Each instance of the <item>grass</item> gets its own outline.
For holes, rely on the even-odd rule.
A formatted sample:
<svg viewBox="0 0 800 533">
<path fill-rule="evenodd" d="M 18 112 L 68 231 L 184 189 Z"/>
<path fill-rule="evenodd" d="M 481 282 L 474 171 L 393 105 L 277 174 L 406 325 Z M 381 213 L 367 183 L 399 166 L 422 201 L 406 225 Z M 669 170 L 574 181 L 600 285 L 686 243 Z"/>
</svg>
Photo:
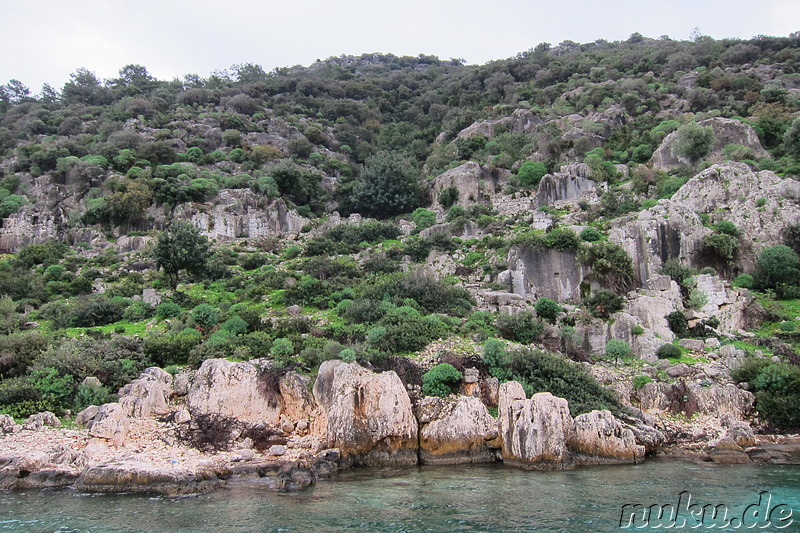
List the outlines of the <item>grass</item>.
<svg viewBox="0 0 800 533">
<path fill-rule="evenodd" d="M 66 337 L 71 338 L 79 337 L 86 334 L 86 330 L 91 330 L 100 331 L 104 334 L 114 334 L 117 328 L 124 327 L 125 329 L 124 335 L 131 336 L 137 335 L 142 336 L 148 333 L 147 326 L 150 320 L 133 323 L 128 322 L 123 320 L 115 323 L 102 326 L 87 328 L 83 327 L 67 328 L 63 330 Z M 155 326 L 156 328 L 163 329 L 163 324 Z"/>
</svg>

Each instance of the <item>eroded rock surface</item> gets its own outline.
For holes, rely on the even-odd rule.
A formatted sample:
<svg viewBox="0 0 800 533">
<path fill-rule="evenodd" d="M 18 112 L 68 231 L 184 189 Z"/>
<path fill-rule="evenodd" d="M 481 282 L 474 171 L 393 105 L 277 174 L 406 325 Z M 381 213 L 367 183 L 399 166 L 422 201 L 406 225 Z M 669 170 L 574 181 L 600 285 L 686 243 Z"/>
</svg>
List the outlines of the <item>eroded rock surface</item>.
<svg viewBox="0 0 800 533">
<path fill-rule="evenodd" d="M 453 464 L 494 462 L 497 458 L 497 452 L 500 447 L 497 420 L 492 417 L 482 402 L 478 398 L 461 396 L 456 400 L 431 397 L 424 398 L 415 409 L 420 427 L 420 463 L 425 464 Z"/>
</svg>

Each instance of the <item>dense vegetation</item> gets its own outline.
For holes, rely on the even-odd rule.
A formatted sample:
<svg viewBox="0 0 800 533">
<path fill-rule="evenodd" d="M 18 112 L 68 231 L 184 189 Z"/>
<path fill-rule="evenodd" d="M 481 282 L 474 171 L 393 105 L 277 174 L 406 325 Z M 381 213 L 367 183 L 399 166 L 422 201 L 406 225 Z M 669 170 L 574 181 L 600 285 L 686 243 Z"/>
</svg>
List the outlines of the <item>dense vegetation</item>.
<svg viewBox="0 0 800 533">
<path fill-rule="evenodd" d="M 752 125 L 770 156 L 756 159 L 744 146 L 725 146 L 726 157 L 787 176 L 800 174 L 800 39 L 761 37 L 748 41 L 699 38 L 692 42 L 634 36 L 623 42 L 541 44 L 510 59 L 475 66 L 424 56 L 365 55 L 332 58 L 310 65 L 266 72 L 255 64 L 238 65 L 204 79 L 193 74 L 171 81 L 154 79 L 142 65 L 126 65 L 115 79 L 103 80 L 80 68 L 59 91 L 47 85 L 36 95 L 15 79 L 0 88 L 0 215 L 56 213 L 65 232 L 95 231 L 112 241 L 121 237 L 151 237 L 148 246 L 132 254 L 51 240 L 26 246 L 0 260 L 0 408 L 19 417 L 45 408 L 62 412 L 109 398 L 118 387 L 148 365 L 197 365 L 209 357 L 271 358 L 277 366 L 311 372 L 323 361 L 334 357 L 379 367 L 392 355 L 416 353 L 435 339 L 458 335 L 481 341 L 498 337 L 526 345 L 544 341 L 548 327 L 558 328 L 558 349 L 586 360 L 581 339 L 574 334 L 575 319 L 554 301 L 542 297 L 530 311 L 496 315 L 480 310 L 460 280 L 469 277 L 492 289 L 511 245 L 546 248 L 574 254 L 601 287 L 586 293 L 580 308 L 591 318 L 606 320 L 621 308 L 635 276 L 629 255 L 607 239 L 608 221 L 668 197 L 703 165 L 711 143 L 708 129 L 696 123 L 710 117 L 734 118 Z M 440 191 L 432 205 L 432 178 L 467 161 L 510 171 L 506 193 L 531 192 L 564 162 L 583 161 L 607 188 L 597 205 L 585 207 L 589 227 L 578 233 L 558 226 L 558 209 L 542 207 L 557 222 L 546 231 L 533 229 L 525 217 L 505 217 L 483 203 L 464 206 L 455 187 Z M 246 191 L 254 208 L 272 208 L 280 201 L 309 221 L 299 239 L 261 238 L 212 244 L 187 221 L 190 207 L 221 202 L 221 190 Z M 536 349 L 507 354 L 498 344 L 487 345 L 487 364 L 497 378 L 521 380 L 530 393 L 546 390 L 568 397 L 575 414 L 593 408 L 617 408 L 615 400 L 574 365 Z M 766 249 L 741 284 L 789 298 L 800 296 L 799 231 L 788 231 L 785 246 Z M 736 227 L 720 223 L 703 244 L 724 271 L 740 251 Z M 676 152 L 693 165 L 667 174 L 646 165 L 657 146 L 673 131 L 677 137 Z M 663 270 L 684 288 L 687 309 L 702 306 L 689 281 L 696 272 L 675 261 Z M 420 266 L 434 251 L 459 258 L 455 276 L 436 277 Z M 358 224 L 325 225 L 333 209 L 380 219 Z M 426 379 L 429 392 L 447 393 L 454 373 L 439 369 Z M 703 336 L 709 323 L 689 329 L 682 313 L 669 319 L 677 334 Z M 538 128 L 516 130 L 508 119 L 516 112 L 529 113 Z M 608 358 L 626 359 L 626 345 L 610 344 Z M 487 231 L 481 238 L 458 237 L 474 225 Z M 478 135 L 458 134 L 479 121 L 488 121 Z M 143 289 L 156 289 L 160 299 L 142 299 Z M 403 232 L 398 216 L 411 221 L 410 236 Z"/>
</svg>

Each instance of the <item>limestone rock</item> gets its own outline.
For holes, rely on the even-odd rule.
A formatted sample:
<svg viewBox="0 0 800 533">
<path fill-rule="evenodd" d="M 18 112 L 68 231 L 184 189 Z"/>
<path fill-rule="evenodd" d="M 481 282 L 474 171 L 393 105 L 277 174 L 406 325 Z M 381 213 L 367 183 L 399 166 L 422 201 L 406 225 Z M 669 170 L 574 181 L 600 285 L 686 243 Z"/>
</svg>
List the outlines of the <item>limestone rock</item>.
<svg viewBox="0 0 800 533">
<path fill-rule="evenodd" d="M 173 422 L 176 424 L 185 424 L 191 422 L 191 415 L 188 410 L 184 409 L 176 411 L 173 415 Z"/>
<path fill-rule="evenodd" d="M 250 362 L 233 362 L 222 359 L 209 359 L 204 361 L 198 371 L 187 395 L 187 404 L 192 415 L 215 415 L 234 418 L 244 422 L 277 424 L 280 419 L 280 401 L 278 391 L 269 389 L 269 383 L 260 369 Z"/>
<path fill-rule="evenodd" d="M 306 420 L 316 412 L 317 405 L 312 394 L 309 390 L 310 380 L 307 376 L 302 376 L 293 370 L 282 376 L 279 382 L 279 389 L 281 396 L 281 414 L 294 421 Z"/>
<path fill-rule="evenodd" d="M 188 394 L 189 390 L 194 374 L 195 373 L 191 373 L 183 372 L 174 377 L 173 384 L 173 393 L 177 396 L 185 396 Z"/>
<path fill-rule="evenodd" d="M 644 459 L 645 447 L 637 444 L 633 431 L 626 427 L 607 410 L 595 411 L 580 415 L 574 419 L 574 433 L 569 442 L 569 446 L 574 455 L 575 460 L 580 464 L 614 464 L 639 463 Z"/>
<path fill-rule="evenodd" d="M 211 470 L 194 472 L 180 467 L 161 467 L 138 460 L 121 460 L 87 466 L 75 484 L 76 489 L 89 492 L 128 492 L 139 493 L 154 492 L 170 496 L 203 492 L 215 489 L 224 484 Z"/>
<path fill-rule="evenodd" d="M 147 418 L 155 416 L 166 416 L 171 412 L 167 402 L 172 394 L 172 376 L 161 368 L 151 367 L 142 372 L 139 377 L 120 389 L 118 402 L 128 416 L 135 418 Z"/>
<path fill-rule="evenodd" d="M 531 399 L 525 399 L 524 391 L 518 382 L 507 382 L 500 386 L 498 411 L 500 419 L 503 461 L 506 463 L 528 469 L 565 469 L 573 467 L 572 458 L 567 444 L 574 437 L 574 424 L 569 412 L 567 401 L 547 393 L 535 393 Z"/>
<path fill-rule="evenodd" d="M 743 145 L 752 151 L 754 160 L 769 156 L 762 146 L 755 131 L 750 125 L 738 120 L 719 117 L 699 121 L 699 125 L 712 127 L 714 131 L 714 141 L 709 154 L 705 159 L 713 163 L 722 163 L 724 159 L 723 148 L 731 144 Z M 691 166 L 692 162 L 675 154 L 674 147 L 677 140 L 677 131 L 668 135 L 654 153 L 652 159 L 654 169 L 668 171 L 685 166 Z"/>
<path fill-rule="evenodd" d="M 455 464 L 492 462 L 496 460 L 500 446 L 497 422 L 478 398 L 461 396 L 456 400 L 432 397 L 424 397 L 416 408 L 417 417 L 420 425 L 420 463 L 425 464 Z"/>
<path fill-rule="evenodd" d="M 718 440 L 709 444 L 707 451 L 708 455 L 713 462 L 724 464 L 745 464 L 753 462 L 744 451 L 734 440 L 729 437 L 723 437 Z"/>
<path fill-rule="evenodd" d="M 684 338 L 679 341 L 679 345 L 684 348 L 686 348 L 694 352 L 698 352 L 702 353 L 705 352 L 705 343 L 703 340 L 695 339 Z"/>
<path fill-rule="evenodd" d="M 535 207 L 556 205 L 556 203 L 585 201 L 596 204 L 598 183 L 588 177 L 591 172 L 587 164 L 581 163 L 574 163 L 562 167 L 560 171 L 554 174 L 545 175 L 539 183 L 533 202 Z"/>
<path fill-rule="evenodd" d="M 15 425 L 15 421 L 10 415 L 4 414 L 0 414 L 0 434 L 11 433 Z"/>
<path fill-rule="evenodd" d="M 523 246 L 515 246 L 510 249 L 507 260 L 511 273 L 511 291 L 521 297 L 546 297 L 558 302 L 578 303 L 581 299 L 580 286 L 587 273 L 577 259 L 574 251 L 563 251 L 552 248 L 534 248 Z"/>
<path fill-rule="evenodd" d="M 375 374 L 353 363 L 332 360 L 322 363 L 314 387 L 314 396 L 324 411 L 326 418 L 326 434 L 329 447 L 339 449 L 344 460 L 357 465 L 373 466 L 384 465 L 405 465 L 417 463 L 418 425 L 412 411 L 410 398 L 397 374 L 392 371 Z"/>
<path fill-rule="evenodd" d="M 722 436 L 727 437 L 734 441 L 738 445 L 744 448 L 756 445 L 756 440 L 755 435 L 749 423 L 741 421 L 738 421 L 731 423 Z"/>
<path fill-rule="evenodd" d="M 83 411 L 78 415 L 84 425 L 88 428 L 90 436 L 99 438 L 106 439 L 116 447 L 120 447 L 124 442 L 129 430 L 130 423 L 122 406 L 118 403 L 109 403 L 101 406 L 95 411 L 90 407 Z"/>
<path fill-rule="evenodd" d="M 28 430 L 38 430 L 45 426 L 54 427 L 61 427 L 61 421 L 51 412 L 45 411 L 40 413 L 29 416 L 26 420 L 23 426 L 23 429 Z"/>
<path fill-rule="evenodd" d="M 455 204 L 463 207 L 467 207 L 476 203 L 489 203 L 492 198 L 500 193 L 507 182 L 510 172 L 506 170 L 490 167 L 483 167 L 477 163 L 470 161 L 445 172 L 434 179 L 432 190 L 432 206 L 439 206 L 439 197 L 442 191 L 453 188 L 459 192 Z"/>
</svg>

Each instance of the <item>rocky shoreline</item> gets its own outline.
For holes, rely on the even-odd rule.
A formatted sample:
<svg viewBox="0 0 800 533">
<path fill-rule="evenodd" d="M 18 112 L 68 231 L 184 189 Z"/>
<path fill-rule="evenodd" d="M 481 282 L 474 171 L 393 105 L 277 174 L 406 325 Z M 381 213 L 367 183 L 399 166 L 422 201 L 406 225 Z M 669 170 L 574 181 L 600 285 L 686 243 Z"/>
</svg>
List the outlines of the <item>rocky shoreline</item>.
<svg viewBox="0 0 800 533">
<path fill-rule="evenodd" d="M 626 416 L 618 419 L 608 411 L 594 411 L 572 418 L 566 400 L 542 392 L 527 398 L 520 384 L 512 381 L 500 385 L 490 378 L 462 384 L 462 395 L 447 398 L 419 397 L 392 371 L 375 373 L 356 364 L 336 360 L 324 362 L 312 387 L 309 379 L 293 372 L 274 374 L 265 363 L 207 359 L 196 372 L 174 376 L 153 367 L 121 390 L 118 402 L 88 408 L 77 415 L 74 427 L 65 428 L 52 413 L 41 413 L 18 425 L 7 415 L 0 415 L 0 490 L 18 490 L 70 487 L 83 492 L 120 492 L 157 493 L 170 496 L 205 492 L 219 488 L 232 480 L 253 480 L 277 490 L 300 490 L 347 467 L 438 465 L 498 462 L 530 470 L 568 469 L 599 464 L 635 464 L 651 458 L 732 464 L 800 464 L 800 435 L 756 435 L 744 417 L 753 403 L 747 392 L 721 385 L 701 392 L 713 398 L 715 412 L 686 417 L 653 406 L 672 392 L 658 383 L 639 403 L 642 409 L 630 405 Z M 497 406 L 497 418 L 491 415 L 485 400 Z M 684 383 L 687 397 L 695 394 Z"/>
</svg>

